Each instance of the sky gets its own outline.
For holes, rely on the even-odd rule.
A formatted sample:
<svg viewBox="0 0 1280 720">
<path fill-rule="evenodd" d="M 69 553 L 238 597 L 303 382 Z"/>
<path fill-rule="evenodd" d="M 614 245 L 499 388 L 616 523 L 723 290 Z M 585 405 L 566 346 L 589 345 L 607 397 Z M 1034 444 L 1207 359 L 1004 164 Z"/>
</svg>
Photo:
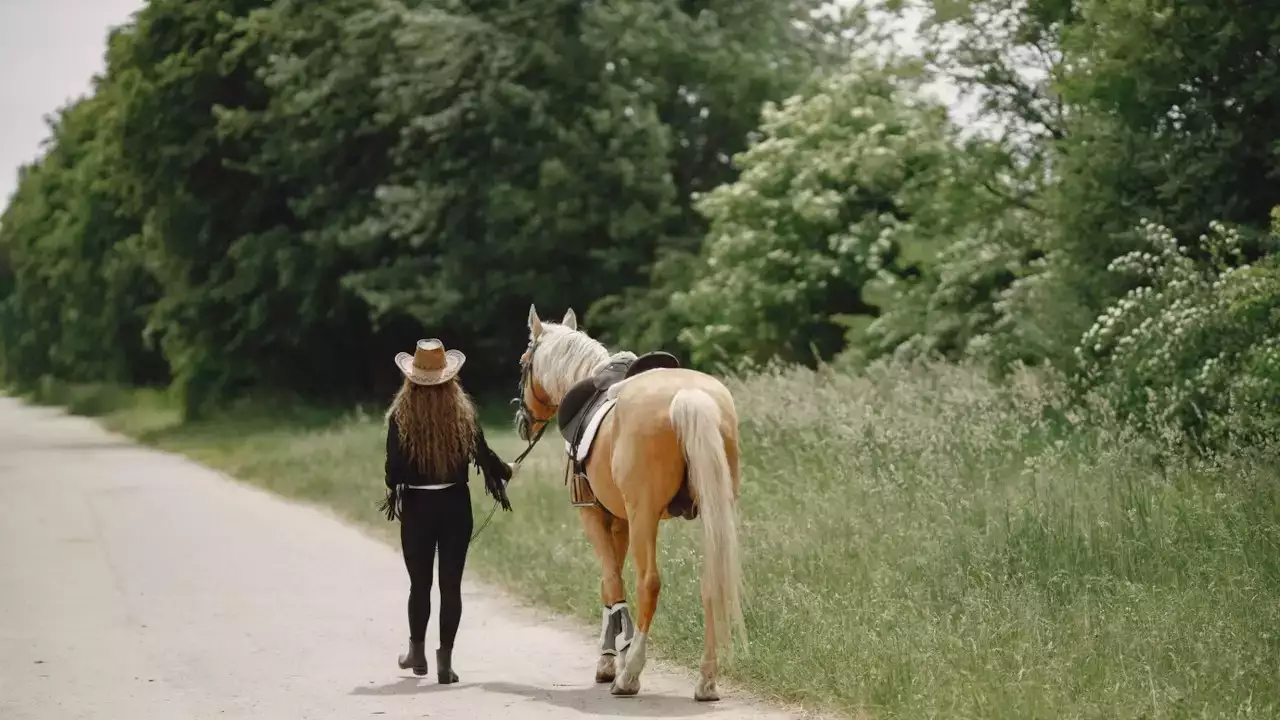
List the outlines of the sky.
<svg viewBox="0 0 1280 720">
<path fill-rule="evenodd" d="M 0 0 L 0 208 L 5 207 L 16 185 L 19 166 L 36 160 L 49 133 L 45 118 L 75 98 L 89 92 L 92 76 L 103 70 L 107 34 L 110 28 L 125 22 L 144 4 L 143 0 Z"/>
</svg>

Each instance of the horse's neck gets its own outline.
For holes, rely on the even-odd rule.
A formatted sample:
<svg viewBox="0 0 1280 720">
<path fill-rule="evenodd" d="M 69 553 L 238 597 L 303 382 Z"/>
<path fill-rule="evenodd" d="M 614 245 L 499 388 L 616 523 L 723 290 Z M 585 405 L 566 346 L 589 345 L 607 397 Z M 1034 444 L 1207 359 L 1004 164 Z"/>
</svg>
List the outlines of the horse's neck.
<svg viewBox="0 0 1280 720">
<path fill-rule="evenodd" d="M 609 358 L 607 356 L 599 361 L 586 366 L 574 369 L 566 373 L 562 380 L 564 388 L 568 389 L 579 382 L 593 376 L 599 366 Z"/>
<path fill-rule="evenodd" d="M 577 367 L 556 369 L 555 397 L 553 397 L 553 401 L 558 404 L 566 393 L 576 384 L 592 376 L 598 368 L 611 357 L 607 353 L 589 363 L 584 363 Z"/>
<path fill-rule="evenodd" d="M 577 363 L 572 367 L 556 367 L 552 374 L 555 382 L 549 383 L 544 383 L 544 387 L 555 388 L 554 392 L 550 392 L 552 402 L 557 404 L 561 402 L 565 393 L 579 382 L 591 377 L 606 364 L 616 358 L 623 357 L 629 357 L 634 358 L 634 354 L 626 351 L 612 352 L 600 345 L 599 353 L 593 353 L 590 362 Z"/>
</svg>

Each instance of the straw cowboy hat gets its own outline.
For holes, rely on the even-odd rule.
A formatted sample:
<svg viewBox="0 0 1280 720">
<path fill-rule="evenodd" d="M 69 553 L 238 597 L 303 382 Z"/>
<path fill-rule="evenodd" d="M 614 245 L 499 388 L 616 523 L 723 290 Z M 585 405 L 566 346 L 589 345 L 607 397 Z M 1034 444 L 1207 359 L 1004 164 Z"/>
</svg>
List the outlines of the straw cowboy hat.
<svg viewBox="0 0 1280 720">
<path fill-rule="evenodd" d="M 440 340 L 432 338 L 418 341 L 413 355 L 403 352 L 398 353 L 395 358 L 396 365 L 408 380 L 418 385 L 436 385 L 446 383 L 457 375 L 466 360 L 465 354 L 455 349 L 446 350 Z"/>
</svg>

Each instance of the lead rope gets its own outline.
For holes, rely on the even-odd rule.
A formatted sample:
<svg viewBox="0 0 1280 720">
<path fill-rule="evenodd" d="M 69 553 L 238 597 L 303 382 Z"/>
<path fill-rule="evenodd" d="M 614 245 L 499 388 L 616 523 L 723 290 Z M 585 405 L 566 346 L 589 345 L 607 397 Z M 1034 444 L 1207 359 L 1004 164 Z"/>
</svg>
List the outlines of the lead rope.
<svg viewBox="0 0 1280 720">
<path fill-rule="evenodd" d="M 513 469 L 512 478 L 513 480 L 521 464 L 528 456 L 532 451 L 537 443 L 541 438 L 546 429 L 548 423 L 544 422 L 541 428 L 529 442 L 527 447 L 512 463 Z M 487 527 L 494 514 L 498 508 L 500 503 L 495 499 L 492 507 L 481 526 L 472 535 L 470 541 L 474 541 Z"/>
<path fill-rule="evenodd" d="M 469 543 L 475 540 L 487 526 L 499 506 L 499 502 L 495 499 L 493 505 L 481 526 L 471 536 Z"/>
</svg>

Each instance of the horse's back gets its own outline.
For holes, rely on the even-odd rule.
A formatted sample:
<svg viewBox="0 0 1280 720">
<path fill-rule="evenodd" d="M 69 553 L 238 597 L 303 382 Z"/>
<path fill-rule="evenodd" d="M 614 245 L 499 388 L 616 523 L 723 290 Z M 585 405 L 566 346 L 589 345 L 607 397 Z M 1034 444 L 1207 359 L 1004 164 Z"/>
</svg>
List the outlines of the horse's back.
<svg viewBox="0 0 1280 720">
<path fill-rule="evenodd" d="M 617 391 L 618 406 L 627 408 L 627 414 L 650 419 L 660 419 L 668 424 L 670 403 L 679 391 L 692 389 L 706 391 L 716 402 L 730 424 L 737 425 L 733 399 L 727 387 L 718 379 L 706 373 L 686 368 L 659 368 L 628 378 Z"/>
</svg>

